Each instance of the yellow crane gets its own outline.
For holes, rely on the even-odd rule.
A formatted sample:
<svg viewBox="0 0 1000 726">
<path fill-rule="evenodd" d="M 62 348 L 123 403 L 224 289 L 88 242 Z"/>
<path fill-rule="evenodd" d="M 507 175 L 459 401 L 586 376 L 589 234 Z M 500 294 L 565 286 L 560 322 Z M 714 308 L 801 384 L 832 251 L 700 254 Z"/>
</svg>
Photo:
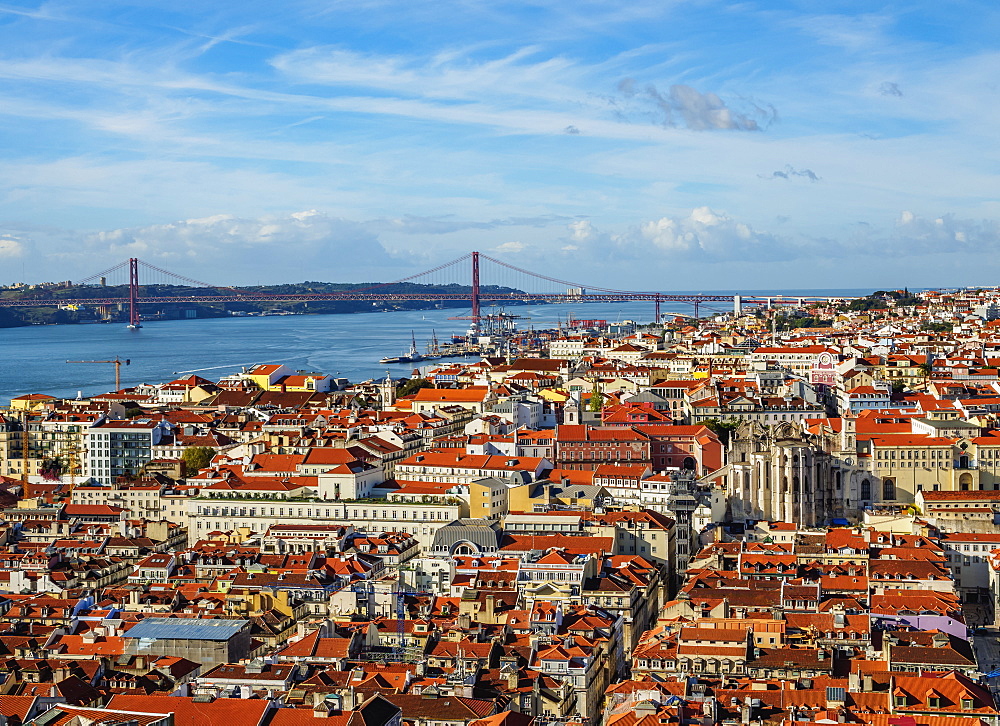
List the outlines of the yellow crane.
<svg viewBox="0 0 1000 726">
<path fill-rule="evenodd" d="M 67 456 L 67 466 L 70 479 L 69 491 L 71 496 L 76 484 L 76 478 L 82 471 L 80 456 L 86 453 L 86 449 L 82 444 L 82 431 L 78 428 L 58 432 L 60 442 L 69 442 L 58 448 L 55 454 Z M 22 412 L 20 437 L 21 461 L 22 499 L 31 498 L 34 493 L 30 480 L 31 462 L 30 428 L 31 412 L 26 410 Z M 39 459 L 43 457 L 36 451 Z"/>
<path fill-rule="evenodd" d="M 22 429 L 20 438 L 22 462 L 22 498 L 27 499 L 31 497 L 29 477 L 29 463 L 30 459 L 29 440 L 29 411 L 25 410 L 22 415 Z"/>
<path fill-rule="evenodd" d="M 66 363 L 85 363 L 108 364 L 114 364 L 115 368 L 115 388 L 116 392 L 121 389 L 120 380 L 120 369 L 123 364 L 127 366 L 130 365 L 130 359 L 121 359 L 117 357 L 112 360 L 83 360 L 81 361 L 67 360 Z"/>
</svg>

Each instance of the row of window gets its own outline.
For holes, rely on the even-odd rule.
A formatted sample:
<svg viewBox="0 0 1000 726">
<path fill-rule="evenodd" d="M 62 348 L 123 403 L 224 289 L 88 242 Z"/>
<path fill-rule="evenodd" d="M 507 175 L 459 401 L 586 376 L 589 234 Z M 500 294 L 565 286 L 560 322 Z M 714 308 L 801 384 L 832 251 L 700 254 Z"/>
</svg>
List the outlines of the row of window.
<svg viewBox="0 0 1000 726">
<path fill-rule="evenodd" d="M 891 468 L 915 468 L 919 466 L 926 468 L 949 468 L 951 464 L 951 460 L 940 460 L 927 462 L 902 460 L 898 462 L 894 461 L 876 461 L 876 468 L 890 469 Z"/>
<path fill-rule="evenodd" d="M 316 517 L 334 518 L 348 515 L 344 509 L 342 515 L 335 510 L 315 508 L 306 508 L 305 510 L 288 507 L 286 516 L 286 507 L 260 507 L 258 513 L 258 507 L 220 507 L 198 506 L 195 513 L 200 516 L 236 516 L 263 517 L 267 516 Z M 407 518 L 407 510 L 381 510 L 381 518 L 378 510 L 370 510 L 371 518 L 368 510 L 360 510 L 354 509 L 352 513 L 352 519 L 390 519 L 390 512 L 392 520 L 425 520 L 448 521 L 454 518 L 448 511 L 440 510 L 420 510 L 421 516 L 417 516 L 418 512 L 412 512 L 412 517 Z"/>
<path fill-rule="evenodd" d="M 899 459 L 951 459 L 951 452 L 944 449 L 920 449 L 918 450 L 899 450 Z M 876 459 L 888 459 L 892 460 L 897 459 L 897 449 L 876 449 Z"/>
</svg>

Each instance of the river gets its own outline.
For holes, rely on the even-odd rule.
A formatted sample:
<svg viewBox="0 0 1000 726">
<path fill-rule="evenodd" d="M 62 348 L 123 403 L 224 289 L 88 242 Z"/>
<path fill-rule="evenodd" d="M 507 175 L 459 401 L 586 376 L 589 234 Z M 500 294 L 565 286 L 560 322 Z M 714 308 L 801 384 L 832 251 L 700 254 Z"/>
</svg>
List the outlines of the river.
<svg viewBox="0 0 1000 726">
<path fill-rule="evenodd" d="M 213 380 L 255 363 L 283 363 L 295 370 L 307 370 L 346 377 L 355 382 L 383 375 L 388 368 L 394 377 L 410 375 L 412 364 L 380 365 L 378 359 L 402 354 L 408 349 L 412 330 L 421 351 L 435 330 L 440 341 L 467 330 L 468 322 L 448 318 L 468 312 L 456 309 L 332 315 L 301 315 L 147 322 L 140 330 L 130 330 L 121 324 L 61 325 L 0 329 L 0 406 L 10 398 L 34 392 L 63 397 L 88 396 L 114 389 L 114 366 L 108 363 L 66 363 L 70 360 L 93 360 L 130 359 L 130 366 L 121 366 L 121 386 L 165 382 L 194 371 Z M 591 303 L 570 305 L 513 306 L 506 311 L 526 317 L 518 327 L 550 328 L 568 316 L 591 319 L 651 321 L 654 313 L 652 303 Z M 783 294 L 860 295 L 870 291 L 851 290 L 809 291 L 802 290 Z M 663 305 L 663 312 L 691 313 L 688 304 Z"/>
</svg>

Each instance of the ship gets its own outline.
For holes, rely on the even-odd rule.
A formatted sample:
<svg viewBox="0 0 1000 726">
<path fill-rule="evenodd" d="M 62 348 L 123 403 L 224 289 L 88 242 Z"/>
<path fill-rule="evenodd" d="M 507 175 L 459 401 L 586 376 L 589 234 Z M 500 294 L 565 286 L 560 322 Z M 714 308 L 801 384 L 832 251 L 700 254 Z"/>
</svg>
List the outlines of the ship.
<svg viewBox="0 0 1000 726">
<path fill-rule="evenodd" d="M 425 356 L 420 353 L 416 347 L 415 336 L 411 329 L 411 345 L 408 354 L 401 356 L 381 358 L 379 362 L 382 364 L 401 363 L 407 363 L 418 362 L 424 359 Z"/>
</svg>

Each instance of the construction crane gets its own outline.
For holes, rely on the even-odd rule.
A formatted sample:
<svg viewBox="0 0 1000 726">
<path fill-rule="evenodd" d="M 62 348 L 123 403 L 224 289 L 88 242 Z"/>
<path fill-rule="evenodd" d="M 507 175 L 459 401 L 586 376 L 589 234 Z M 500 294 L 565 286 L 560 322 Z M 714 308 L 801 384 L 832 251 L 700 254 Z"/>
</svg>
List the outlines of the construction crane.
<svg viewBox="0 0 1000 726">
<path fill-rule="evenodd" d="M 62 433 L 69 438 L 69 443 L 61 448 L 60 454 L 65 455 L 70 479 L 69 486 L 70 498 L 76 487 L 76 478 L 78 474 L 82 474 L 82 468 L 81 456 L 86 454 L 87 450 L 83 445 L 81 440 L 82 436 L 79 429 L 71 430 Z"/>
<path fill-rule="evenodd" d="M 380 592 L 376 591 L 371 581 L 364 581 L 350 586 L 350 590 L 360 596 L 364 596 L 363 605 L 359 596 L 358 609 L 364 608 L 365 617 L 370 622 L 374 620 L 375 596 L 380 595 L 394 596 L 395 601 L 396 641 L 391 651 L 395 657 L 405 657 L 406 649 L 405 627 L 406 613 L 405 599 L 407 595 L 414 596 L 432 594 L 424 591 L 406 591 L 396 590 Z"/>
<path fill-rule="evenodd" d="M 117 357 L 112 360 L 85 360 L 81 361 L 67 360 L 66 363 L 86 363 L 109 364 L 114 364 L 115 368 L 115 390 L 117 391 L 121 389 L 120 380 L 120 369 L 123 364 L 127 366 L 130 365 L 130 359 L 126 359 L 122 360 Z"/>
<path fill-rule="evenodd" d="M 29 466 L 30 457 L 29 442 L 29 411 L 25 410 L 22 415 L 21 447 L 22 469 L 22 498 L 26 499 L 30 498 Z"/>
</svg>

